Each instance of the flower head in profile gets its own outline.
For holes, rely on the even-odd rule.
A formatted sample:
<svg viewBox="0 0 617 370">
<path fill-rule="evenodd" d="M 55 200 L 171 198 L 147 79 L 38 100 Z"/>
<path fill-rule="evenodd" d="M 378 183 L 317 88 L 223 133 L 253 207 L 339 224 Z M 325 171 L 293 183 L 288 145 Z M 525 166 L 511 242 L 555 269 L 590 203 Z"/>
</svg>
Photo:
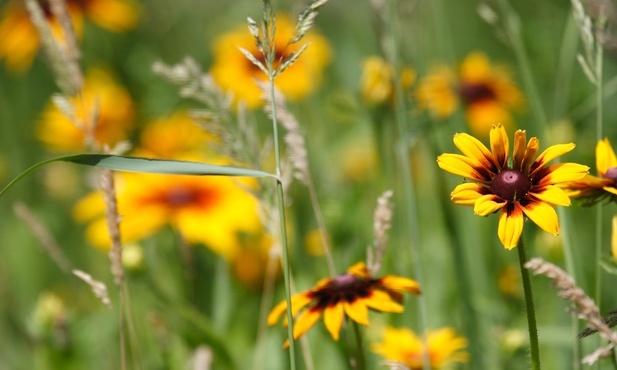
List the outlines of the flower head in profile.
<svg viewBox="0 0 617 370">
<path fill-rule="evenodd" d="M 132 99 L 126 89 L 120 85 L 110 73 L 103 69 L 93 69 L 87 73 L 83 89 L 77 96 L 66 100 L 63 111 L 53 102 L 49 102 L 36 127 L 36 135 L 51 151 L 70 152 L 81 152 L 89 146 L 98 149 L 107 146 L 112 147 L 119 142 L 125 140 L 133 127 L 134 107 Z"/>
<path fill-rule="evenodd" d="M 402 299 L 402 292 L 420 294 L 419 284 L 412 279 L 391 275 L 378 278 L 372 278 L 364 262 L 359 262 L 348 269 L 347 273 L 330 278 L 322 279 L 311 290 L 291 296 L 291 312 L 296 319 L 294 324 L 293 337 L 297 339 L 313 327 L 323 313 L 326 328 L 334 339 L 338 340 L 341 327 L 345 316 L 359 324 L 367 326 L 369 322 L 368 315 L 369 308 L 378 311 L 399 313 L 403 312 Z M 281 301 L 271 312 L 268 317 L 268 325 L 274 325 L 287 310 L 286 301 Z"/>
<path fill-rule="evenodd" d="M 219 36 L 214 42 L 214 63 L 210 71 L 215 81 L 223 90 L 232 92 L 236 101 L 244 101 L 249 108 L 255 108 L 262 103 L 262 91 L 254 80 L 267 80 L 265 73 L 242 53 L 239 48 L 243 49 L 249 53 L 258 61 L 264 62 L 264 57 L 257 47 L 254 36 L 243 26 L 235 31 Z M 310 32 L 303 37 L 304 44 L 309 45 L 299 58 L 288 68 L 275 78 L 275 86 L 291 101 L 299 100 L 305 97 L 317 87 L 321 79 L 321 72 L 331 59 L 331 48 L 324 37 L 314 32 Z M 298 53 L 303 44 L 289 44 L 290 37 L 294 34 L 295 26 L 288 16 L 276 16 L 276 32 L 274 41 L 276 53 L 274 63 L 283 60 L 292 53 Z"/>
<path fill-rule="evenodd" d="M 416 92 L 416 96 L 420 109 L 427 109 L 435 118 L 444 119 L 452 115 L 459 106 L 464 106 L 466 118 L 468 125 L 475 135 L 484 136 L 494 122 L 500 122 L 508 127 L 514 123 L 510 112 L 523 106 L 522 94 L 511 79 L 506 67 L 492 65 L 486 55 L 480 52 L 472 52 L 462 62 L 457 73 L 447 66 L 437 66 L 425 77 L 420 80 Z"/>
<path fill-rule="evenodd" d="M 526 132 L 518 129 L 514 136 L 514 148 L 512 158 L 508 154 L 510 145 L 505 129 L 500 123 L 490 130 L 490 150 L 481 142 L 472 136 L 465 133 L 454 134 L 454 144 L 463 154 L 442 154 L 437 159 L 439 167 L 446 171 L 473 181 L 458 185 L 450 195 L 455 204 L 473 206 L 475 215 L 486 216 L 500 210 L 498 231 L 498 235 L 505 248 L 510 249 L 517 245 L 521 235 L 525 218 L 530 219 L 545 231 L 557 236 L 559 229 L 558 217 L 553 207 L 559 205 L 566 206 L 570 205 L 570 199 L 558 184 L 581 179 L 587 174 L 589 167 L 573 163 L 547 164 L 553 160 L 575 148 L 574 143 L 554 145 L 548 148 L 536 158 L 539 147 L 539 140 L 533 136 L 526 144 Z"/>
<path fill-rule="evenodd" d="M 40 46 L 40 39 L 36 29 L 30 20 L 24 1 L 18 0 L 12 0 L 5 6 L 0 17 L 0 59 L 4 59 L 7 66 L 13 70 L 24 70 L 30 66 L 35 55 Z M 130 0 L 66 0 L 68 10 L 71 16 L 74 28 L 78 36 L 82 35 L 84 17 L 88 18 L 99 26 L 114 32 L 122 32 L 131 28 L 136 24 L 138 17 L 138 8 L 136 3 Z M 49 0 L 40 0 L 39 2 L 55 36 L 59 41 L 64 38 L 59 23 L 51 10 Z"/>
<path fill-rule="evenodd" d="M 360 83 L 360 90 L 363 100 L 370 104 L 376 105 L 388 103 L 392 103 L 395 89 L 394 83 L 395 79 L 395 69 L 385 60 L 378 56 L 372 56 L 365 59 L 362 64 L 362 73 Z M 403 89 L 409 89 L 415 80 L 415 71 L 409 68 L 404 68 L 399 79 Z"/>
<path fill-rule="evenodd" d="M 425 347 L 422 339 L 409 329 L 403 328 L 399 329 L 388 327 L 384 330 L 383 337 L 383 342 L 372 344 L 372 351 L 382 356 L 387 360 L 403 364 L 411 370 L 423 370 L 423 360 L 426 352 L 430 363 L 430 368 L 436 370 L 444 368 L 449 365 L 457 362 L 462 363 L 468 361 L 468 354 L 463 350 L 467 345 L 467 341 L 465 338 L 458 336 L 452 328 L 443 328 L 436 330 L 427 331 L 425 335 L 427 344 Z"/>
<path fill-rule="evenodd" d="M 617 157 L 608 139 L 606 138 L 597 142 L 596 151 L 596 168 L 599 176 L 587 175 L 581 179 L 564 184 L 563 188 L 571 198 L 581 198 L 588 204 L 593 204 L 605 200 L 617 202 Z"/>
</svg>

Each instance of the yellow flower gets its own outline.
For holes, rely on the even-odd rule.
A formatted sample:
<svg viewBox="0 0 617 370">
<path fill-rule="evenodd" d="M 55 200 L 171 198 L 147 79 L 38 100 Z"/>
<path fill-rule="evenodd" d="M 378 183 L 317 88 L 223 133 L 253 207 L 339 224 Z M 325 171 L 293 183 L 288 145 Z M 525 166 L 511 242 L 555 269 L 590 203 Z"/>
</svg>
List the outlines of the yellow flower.
<svg viewBox="0 0 617 370">
<path fill-rule="evenodd" d="M 325 326 L 334 340 L 338 340 L 344 317 L 347 316 L 357 323 L 365 326 L 369 324 L 368 317 L 369 308 L 383 312 L 392 312 L 399 313 L 403 312 L 401 292 L 420 294 L 420 289 L 418 283 L 412 279 L 391 275 L 378 278 L 371 277 L 368 270 L 363 262 L 359 262 L 348 269 L 347 273 L 331 278 L 322 279 L 311 290 L 291 296 L 292 314 L 296 319 L 293 334 L 295 340 L 312 328 L 323 313 Z M 275 325 L 287 309 L 287 301 L 282 301 L 271 311 L 268 317 L 268 325 Z"/>
<path fill-rule="evenodd" d="M 256 233 L 261 227 L 257 211 L 257 200 L 232 178 L 219 176 L 207 176 L 159 175 L 135 173 L 127 173 L 118 178 L 117 194 L 118 210 L 121 217 L 120 231 L 123 243 L 134 242 L 152 235 L 169 224 L 179 232 L 186 241 L 191 244 L 202 243 L 218 254 L 228 259 L 234 258 L 239 249 L 238 234 L 243 233 Z M 91 221 L 85 235 L 93 245 L 105 249 L 109 248 L 110 242 L 106 224 L 102 194 L 95 192 L 82 199 L 74 209 L 74 217 L 81 222 Z"/>
<path fill-rule="evenodd" d="M 42 115 L 36 129 L 36 136 L 52 151 L 74 152 L 83 151 L 89 144 L 96 149 L 106 145 L 111 146 L 127 138 L 127 134 L 133 127 L 134 108 L 132 100 L 128 92 L 116 82 L 109 72 L 101 69 L 93 69 L 87 74 L 82 92 L 69 100 L 75 110 L 73 114 L 78 122 L 74 122 L 65 115 L 54 103 L 50 102 Z M 92 125 L 92 116 L 94 112 L 98 113 L 96 122 Z"/>
<path fill-rule="evenodd" d="M 23 70 L 29 67 L 40 45 L 40 39 L 34 26 L 31 22 L 24 1 L 14 1 L 8 3 L 3 10 L 0 23 L 0 59 L 4 59 L 7 66 L 13 70 Z M 85 16 L 101 27 L 116 32 L 123 32 L 133 27 L 137 21 L 138 15 L 137 4 L 130 0 L 66 0 L 67 4 L 77 35 L 81 35 L 83 27 L 83 17 Z M 61 28 L 51 11 L 48 0 L 39 1 L 49 22 L 55 37 L 59 40 L 63 39 Z"/>
<path fill-rule="evenodd" d="M 617 201 L 617 157 L 608 139 L 606 138 L 597 142 L 596 151 L 596 167 L 599 176 L 587 175 L 582 179 L 564 184 L 563 187 L 567 194 L 573 198 L 583 198 L 589 205 L 606 199 L 613 202 Z"/>
<path fill-rule="evenodd" d="M 211 73 L 216 82 L 223 90 L 232 92 L 236 101 L 243 100 L 249 108 L 254 108 L 260 105 L 262 101 L 261 97 L 262 93 L 254 80 L 267 80 L 266 75 L 239 51 L 239 47 L 248 51 L 258 60 L 264 59 L 255 44 L 255 40 L 244 25 L 235 31 L 219 36 L 214 42 L 213 52 L 214 56 L 214 63 L 211 69 Z M 298 44 L 288 45 L 288 41 L 294 30 L 295 26 L 287 16 L 276 16 L 276 34 L 274 42 L 276 46 L 276 60 L 283 59 L 291 53 L 295 53 L 305 44 L 310 44 L 300 58 L 290 67 L 276 77 L 275 84 L 287 98 L 292 101 L 301 99 L 313 91 L 319 85 L 322 70 L 329 62 L 331 58 L 331 52 L 330 47 L 325 38 L 313 32 L 309 32 Z"/>
<path fill-rule="evenodd" d="M 479 140 L 465 133 L 454 134 L 454 144 L 464 155 L 446 153 L 439 156 L 437 160 L 439 167 L 448 172 L 475 181 L 475 183 L 466 182 L 456 187 L 450 196 L 456 204 L 474 206 L 474 213 L 480 216 L 485 216 L 501 210 L 499 218 L 498 235 L 505 248 L 512 249 L 517 245 L 522 232 L 525 216 L 531 220 L 544 230 L 554 235 L 558 235 L 559 229 L 558 218 L 553 206 L 559 205 L 570 206 L 569 196 L 555 184 L 581 179 L 588 171 L 589 167 L 573 163 L 560 163 L 548 166 L 549 162 L 560 156 L 569 152 L 576 147 L 574 143 L 554 145 L 548 148 L 534 160 L 539 149 L 539 140 L 533 136 L 526 145 L 526 132 L 518 129 L 514 136 L 514 145 L 513 156 L 509 158 L 509 141 L 503 125 L 496 125 L 490 131 L 490 151 Z"/>
<path fill-rule="evenodd" d="M 430 362 L 430 368 L 436 370 L 441 369 L 450 364 L 458 362 L 462 363 L 468 361 L 468 354 L 463 350 L 467 345 L 467 341 L 465 338 L 458 336 L 452 328 L 443 328 L 436 330 L 426 332 L 427 349 L 423 344 L 422 339 L 410 330 L 405 328 L 398 329 L 387 326 L 383 334 L 383 342 L 373 344 L 372 350 L 386 359 L 404 364 L 411 370 L 422 370 L 424 354 L 428 351 L 428 358 Z"/>
<path fill-rule="evenodd" d="M 432 115 L 440 120 L 452 115 L 459 105 L 463 104 L 468 125 L 475 135 L 485 135 L 493 124 L 500 123 L 508 127 L 514 123 L 510 112 L 523 106 L 522 94 L 512 81 L 506 69 L 500 66 L 493 66 L 485 55 L 480 52 L 473 52 L 464 59 L 459 68 L 458 74 L 445 66 L 437 66 L 425 77 L 420 81 L 416 93 L 419 108 L 429 110 Z"/>
<path fill-rule="evenodd" d="M 394 83 L 395 72 L 394 68 L 386 61 L 382 58 L 377 56 L 372 56 L 365 59 L 362 64 L 362 74 L 360 82 L 360 88 L 362 97 L 365 102 L 376 105 L 387 103 L 392 103 L 395 89 Z M 408 89 L 413 83 L 415 79 L 415 71 L 409 68 L 403 68 L 401 76 L 401 84 L 404 89 Z"/>
</svg>

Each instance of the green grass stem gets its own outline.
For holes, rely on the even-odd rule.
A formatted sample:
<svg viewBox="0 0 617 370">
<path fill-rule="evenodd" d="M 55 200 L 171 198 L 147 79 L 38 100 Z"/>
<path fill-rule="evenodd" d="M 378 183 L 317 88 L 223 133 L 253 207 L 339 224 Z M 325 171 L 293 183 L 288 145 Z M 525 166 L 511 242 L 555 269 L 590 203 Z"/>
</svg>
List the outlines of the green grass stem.
<svg viewBox="0 0 617 370">
<path fill-rule="evenodd" d="M 541 370 L 537 328 L 535 309 L 531 281 L 529 272 L 524 266 L 527 261 L 527 255 L 522 235 L 517 248 L 518 251 L 520 268 L 524 293 L 529 335 L 529 340 L 532 370 Z"/>
</svg>

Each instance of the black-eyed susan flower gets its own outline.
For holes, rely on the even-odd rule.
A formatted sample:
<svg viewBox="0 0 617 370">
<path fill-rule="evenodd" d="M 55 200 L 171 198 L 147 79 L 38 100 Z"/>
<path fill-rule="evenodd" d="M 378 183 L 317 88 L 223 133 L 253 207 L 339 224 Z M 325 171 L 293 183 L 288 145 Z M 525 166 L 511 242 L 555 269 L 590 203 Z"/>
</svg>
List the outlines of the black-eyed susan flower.
<svg viewBox="0 0 617 370">
<path fill-rule="evenodd" d="M 56 104 L 49 102 L 36 127 L 36 137 L 46 145 L 49 150 L 64 152 L 75 152 L 82 151 L 88 146 L 96 148 L 101 148 L 106 145 L 112 147 L 119 142 L 125 140 L 133 127 L 134 107 L 132 99 L 127 90 L 116 81 L 112 74 L 103 69 L 93 69 L 88 72 L 81 92 L 74 97 L 69 99 L 69 108 L 72 112 L 61 111 Z M 96 121 L 92 120 L 96 112 Z"/>
<path fill-rule="evenodd" d="M 239 251 L 241 245 L 239 239 L 242 233 L 252 234 L 261 231 L 261 224 L 257 211 L 258 203 L 256 198 L 246 190 L 250 184 L 240 185 L 234 179 L 227 177 L 207 176 L 160 175 L 133 173 L 127 173 L 117 176 L 117 202 L 119 214 L 122 215 L 120 229 L 123 243 L 135 242 L 153 235 L 168 225 L 179 232 L 188 244 L 202 244 L 227 259 L 233 259 Z M 105 250 L 111 246 L 106 224 L 104 202 L 101 192 L 94 192 L 82 199 L 74 208 L 74 217 L 79 221 L 90 223 L 86 230 L 86 238 L 95 246 Z"/>
<path fill-rule="evenodd" d="M 447 153 L 439 156 L 437 160 L 439 167 L 446 171 L 473 181 L 458 185 L 451 194 L 452 199 L 456 204 L 473 206 L 475 215 L 486 216 L 500 210 L 498 232 L 498 236 L 505 248 L 510 249 L 517 245 L 523 229 L 524 219 L 528 218 L 544 230 L 554 235 L 559 233 L 559 225 L 558 218 L 553 206 L 561 205 L 566 206 L 570 205 L 570 198 L 557 184 L 578 180 L 584 177 L 589 168 L 583 165 L 572 163 L 559 163 L 548 166 L 549 162 L 570 151 L 575 147 L 574 143 L 554 145 L 548 148 L 536 158 L 539 147 L 539 140 L 533 136 L 526 144 L 526 132 L 518 129 L 514 136 L 514 148 L 512 158 L 508 155 L 510 144 L 504 127 L 500 123 L 490 130 L 490 150 L 476 138 L 465 133 L 454 134 L 454 144 L 464 155 Z"/>
<path fill-rule="evenodd" d="M 570 182 L 563 185 L 564 189 L 569 196 L 573 198 L 581 198 L 591 204 L 604 200 L 613 201 L 617 201 L 617 157 L 607 137 L 606 138 L 597 143 L 595 154 L 596 154 L 596 168 L 599 176 L 587 175 L 579 180 Z"/>
<path fill-rule="evenodd" d="M 500 122 L 507 127 L 511 126 L 513 122 L 511 111 L 521 108 L 523 104 L 522 94 L 510 77 L 508 71 L 505 67 L 492 65 L 486 55 L 480 52 L 471 52 L 462 62 L 457 73 L 447 66 L 437 66 L 432 69 L 429 74 L 420 80 L 415 94 L 420 109 L 427 109 L 435 118 L 444 119 L 452 115 L 461 104 L 464 108 L 468 126 L 476 136 L 484 136 L 494 122 Z"/>
<path fill-rule="evenodd" d="M 262 92 L 254 80 L 265 80 L 269 78 L 238 49 L 241 48 L 249 52 L 259 61 L 263 61 L 264 57 L 256 46 L 254 38 L 247 28 L 244 26 L 234 31 L 220 36 L 214 41 L 213 53 L 215 62 L 211 68 L 211 73 L 217 84 L 225 91 L 232 92 L 236 101 L 244 101 L 250 109 L 260 105 Z M 288 44 L 289 40 L 295 29 L 295 25 L 287 16 L 276 16 L 276 33 L 274 42 L 276 46 L 275 62 L 283 60 L 291 53 L 297 53 L 305 43 L 310 45 L 303 53 L 301 57 L 275 79 L 275 86 L 291 101 L 296 101 L 308 95 L 317 87 L 321 79 L 321 72 L 331 59 L 331 48 L 324 37 L 312 31 L 305 35 L 302 44 Z"/>
<path fill-rule="evenodd" d="M 395 69 L 385 60 L 378 56 L 369 56 L 362 63 L 362 73 L 360 83 L 360 90 L 363 100 L 368 103 L 375 105 L 387 103 L 391 103 L 393 99 L 395 88 L 394 84 L 395 78 Z M 415 80 L 416 75 L 414 70 L 410 68 L 403 68 L 400 78 L 400 83 L 404 89 L 409 89 Z"/>
<path fill-rule="evenodd" d="M 369 322 L 368 312 L 369 308 L 378 311 L 399 313 L 403 312 L 402 297 L 402 292 L 420 294 L 419 284 L 412 279 L 391 275 L 378 278 L 372 278 L 364 262 L 359 262 L 348 269 L 347 273 L 331 278 L 322 279 L 311 290 L 291 296 L 291 308 L 292 314 L 295 318 L 293 334 L 295 340 L 312 328 L 323 313 L 325 326 L 334 339 L 338 340 L 341 327 L 345 316 L 359 324 L 367 326 Z M 287 309 L 287 301 L 282 301 L 271 311 L 268 317 L 268 325 L 275 325 Z"/>
<path fill-rule="evenodd" d="M 0 59 L 4 59 L 7 66 L 14 70 L 23 70 L 30 66 L 35 55 L 40 46 L 40 39 L 36 29 L 31 22 L 24 1 L 13 0 L 4 7 L 0 20 Z M 100 26 L 114 32 L 122 32 L 131 28 L 136 24 L 138 17 L 138 8 L 136 3 L 131 0 L 66 0 L 67 6 L 72 19 L 74 28 L 78 36 L 82 34 L 84 16 Z M 48 0 L 40 0 L 39 2 L 49 22 L 55 37 L 59 40 L 63 39 L 61 28 L 50 9 L 50 4 Z"/>
<path fill-rule="evenodd" d="M 442 369 L 451 364 L 456 363 L 463 363 L 467 361 L 469 356 L 464 350 L 467 345 L 467 339 L 457 335 L 454 329 L 448 327 L 435 330 L 430 330 L 426 332 L 426 346 L 423 342 L 413 331 L 405 328 L 396 329 L 388 326 L 384 331 L 383 336 L 383 341 L 372 345 L 372 351 L 382 356 L 387 360 L 397 362 L 405 365 L 411 370 L 423 370 L 423 360 L 426 353 L 430 362 L 430 368 L 434 370 Z"/>
</svg>

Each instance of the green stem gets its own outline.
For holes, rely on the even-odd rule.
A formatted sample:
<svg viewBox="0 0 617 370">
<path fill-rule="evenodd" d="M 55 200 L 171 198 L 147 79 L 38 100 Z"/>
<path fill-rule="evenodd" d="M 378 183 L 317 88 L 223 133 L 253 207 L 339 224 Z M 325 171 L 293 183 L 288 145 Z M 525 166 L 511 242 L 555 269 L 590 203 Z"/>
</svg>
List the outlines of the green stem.
<svg viewBox="0 0 617 370">
<path fill-rule="evenodd" d="M 273 72 L 270 75 L 270 97 L 272 112 L 272 118 L 276 167 L 277 181 L 277 202 L 279 215 L 279 219 L 281 239 L 281 245 L 283 261 L 283 273 L 285 289 L 285 297 L 287 305 L 287 312 L 289 347 L 290 365 L 292 370 L 296 370 L 295 355 L 295 341 L 293 337 L 293 319 L 291 301 L 290 274 L 289 257 L 286 230 L 286 225 L 284 203 L 283 185 L 281 178 L 281 166 L 278 131 L 278 125 L 276 115 L 276 108 L 274 92 L 274 81 Z"/>
<path fill-rule="evenodd" d="M 356 339 L 357 354 L 356 359 L 357 363 L 356 364 L 356 370 L 366 370 L 366 364 L 364 350 L 362 335 L 359 325 L 355 321 L 351 320 L 353 324 L 352 324 L 354 328 L 354 332 Z"/>
<path fill-rule="evenodd" d="M 517 247 L 524 292 L 527 317 L 529 334 L 530 347 L 532 370 L 540 370 L 540 364 L 539 349 L 536 319 L 531 282 L 529 270 L 524 266 L 527 261 L 526 251 L 522 235 Z"/>
</svg>

